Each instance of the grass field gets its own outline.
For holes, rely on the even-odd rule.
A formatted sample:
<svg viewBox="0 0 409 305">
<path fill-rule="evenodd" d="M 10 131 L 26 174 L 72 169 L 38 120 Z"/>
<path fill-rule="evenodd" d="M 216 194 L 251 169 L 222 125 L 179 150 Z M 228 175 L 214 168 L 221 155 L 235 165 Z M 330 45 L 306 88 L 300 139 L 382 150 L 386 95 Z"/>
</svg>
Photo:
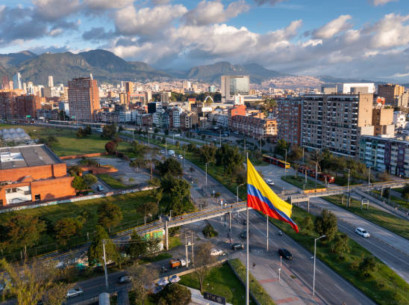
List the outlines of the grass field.
<svg viewBox="0 0 409 305">
<path fill-rule="evenodd" d="M 317 242 L 317 257 L 329 266 L 336 272 L 351 283 L 379 305 L 388 305 L 393 304 L 400 305 L 409 304 L 409 294 L 407 293 L 409 285 L 392 270 L 378 259 L 376 259 L 377 263 L 377 268 L 376 272 L 372 272 L 370 277 L 361 277 L 359 268 L 355 267 L 357 263 L 361 261 L 363 257 L 372 256 L 371 253 L 354 241 L 349 238 L 350 253 L 344 253 L 344 259 L 340 259 L 337 254 L 331 252 L 331 247 L 332 243 Z M 305 229 L 303 225 L 303 220 L 310 214 L 294 205 L 292 219 L 299 225 L 300 233 L 296 233 L 288 224 L 271 219 L 272 224 L 273 223 L 300 244 L 313 253 L 314 240 L 317 236 L 317 233 Z M 314 219 L 314 216 L 310 215 Z"/>
<path fill-rule="evenodd" d="M 80 235 L 73 239 L 69 246 L 74 247 L 88 241 L 87 236 L 92 240 L 93 232 L 98 220 L 97 210 L 100 205 L 105 202 L 110 202 L 120 206 L 123 216 L 120 226 L 112 228 L 111 233 L 126 229 L 143 224 L 143 215 L 138 213 L 137 208 L 140 203 L 154 200 L 150 195 L 150 191 L 141 192 L 115 196 L 90 200 L 82 201 L 74 203 L 68 203 L 57 205 L 32 209 L 23 210 L 11 213 L 0 214 L 0 223 L 4 223 L 11 216 L 17 214 L 26 214 L 39 217 L 46 222 L 48 230 L 42 234 L 39 245 L 28 250 L 31 255 L 38 255 L 42 253 L 49 252 L 57 249 L 58 245 L 56 243 L 52 229 L 54 225 L 60 218 L 83 216 L 86 220 Z"/>
<path fill-rule="evenodd" d="M 216 266 L 211 269 L 208 275 L 205 279 L 204 284 L 204 291 L 221 296 L 226 297 L 226 302 L 230 303 L 234 305 L 240 305 L 245 303 L 245 288 L 238 279 L 233 272 L 230 267 L 227 263 L 223 263 L 222 265 Z M 196 275 L 194 273 L 190 273 L 181 277 L 180 284 L 196 289 L 200 289 L 199 282 Z"/>
<path fill-rule="evenodd" d="M 320 183 L 313 181 L 308 178 L 307 177 L 307 182 L 306 186 L 305 183 L 305 177 L 300 175 L 298 176 L 289 176 L 281 177 L 282 180 L 291 184 L 301 189 L 309 190 L 319 188 L 325 188 L 325 186 Z M 305 188 L 304 189 L 304 185 L 305 185 Z"/>
<path fill-rule="evenodd" d="M 115 178 L 108 174 L 101 174 L 97 175 L 97 177 L 104 181 L 107 184 L 114 189 L 125 189 L 131 187 L 126 185 L 119 180 Z"/>
<path fill-rule="evenodd" d="M 368 209 L 365 208 L 361 210 L 361 202 L 352 198 L 350 207 L 347 209 L 345 205 L 342 205 L 342 195 L 336 195 L 322 198 L 332 203 L 344 208 L 353 213 L 393 232 L 405 238 L 409 239 L 409 222 L 403 219 L 394 216 L 388 213 L 382 211 L 373 206 L 370 205 Z"/>
<path fill-rule="evenodd" d="M 28 126 L 12 125 L 1 125 L 0 129 L 11 128 L 23 128 L 32 139 L 45 138 L 49 136 L 54 136 L 58 139 L 58 143 L 54 144 L 51 148 L 57 156 L 63 156 L 79 154 L 94 153 L 105 152 L 105 145 L 109 140 L 101 138 L 99 134 L 93 134 L 85 138 L 76 138 L 76 129 L 71 129 L 51 127 Z M 121 142 L 119 145 L 118 150 L 123 150 L 130 147 L 130 144 Z"/>
</svg>

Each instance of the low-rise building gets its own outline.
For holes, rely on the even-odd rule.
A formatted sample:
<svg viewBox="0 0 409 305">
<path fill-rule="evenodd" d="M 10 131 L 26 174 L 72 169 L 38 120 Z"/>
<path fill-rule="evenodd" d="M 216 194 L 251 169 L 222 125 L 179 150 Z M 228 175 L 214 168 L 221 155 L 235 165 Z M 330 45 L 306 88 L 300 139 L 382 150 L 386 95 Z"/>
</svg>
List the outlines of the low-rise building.
<svg viewBox="0 0 409 305">
<path fill-rule="evenodd" d="M 231 118 L 230 123 L 230 128 L 233 130 L 248 136 L 259 139 L 268 138 L 275 138 L 277 135 L 277 121 L 274 119 L 263 119 L 255 117 L 245 116 L 240 116 L 238 115 Z"/>
</svg>

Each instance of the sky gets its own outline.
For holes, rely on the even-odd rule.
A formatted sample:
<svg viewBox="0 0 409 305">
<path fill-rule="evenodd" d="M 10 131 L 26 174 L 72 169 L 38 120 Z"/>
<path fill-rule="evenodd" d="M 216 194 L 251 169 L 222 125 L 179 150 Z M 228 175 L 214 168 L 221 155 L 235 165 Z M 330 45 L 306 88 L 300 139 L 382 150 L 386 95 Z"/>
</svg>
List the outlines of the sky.
<svg viewBox="0 0 409 305">
<path fill-rule="evenodd" d="M 409 81 L 409 0 L 218 0 L 212 1 L 173 0 L 0 0 L 0 54 L 29 50 L 35 53 L 70 51 L 74 53 L 94 49 L 106 49 L 127 60 L 145 62 L 156 68 L 186 70 L 193 66 L 225 61 L 235 64 L 256 63 L 273 70 L 300 75 L 326 75 L 337 77 L 394 81 L 404 83 Z"/>
</svg>

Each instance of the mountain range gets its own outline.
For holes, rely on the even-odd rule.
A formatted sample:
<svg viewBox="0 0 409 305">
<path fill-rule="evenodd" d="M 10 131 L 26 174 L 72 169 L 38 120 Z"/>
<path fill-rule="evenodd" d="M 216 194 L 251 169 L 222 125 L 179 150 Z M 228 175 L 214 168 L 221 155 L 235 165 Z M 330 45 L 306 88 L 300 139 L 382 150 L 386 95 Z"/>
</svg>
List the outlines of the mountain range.
<svg viewBox="0 0 409 305">
<path fill-rule="evenodd" d="M 127 61 L 106 50 L 90 50 L 92 51 L 83 52 L 76 54 L 70 52 L 60 53 L 46 53 L 39 55 L 29 51 L 25 51 L 17 53 L 4 54 L 0 54 L 0 78 L 6 74 L 10 80 L 15 73 L 20 72 L 24 82 L 30 81 L 36 84 L 46 85 L 48 80 L 49 74 L 53 76 L 55 84 L 62 83 L 67 84 L 72 78 L 88 76 L 91 72 L 93 77 L 100 82 L 107 82 L 116 83 L 120 81 L 154 81 L 178 79 L 185 79 L 201 81 L 212 83 L 220 83 L 220 75 L 249 75 L 251 82 L 259 84 L 274 79 L 284 79 L 292 76 L 287 74 L 272 70 L 267 69 L 258 64 L 252 63 L 240 65 L 234 65 L 228 62 L 219 62 L 212 64 L 193 67 L 187 71 L 175 70 L 168 70 L 164 71 L 158 70 L 143 62 L 137 62 Z M 330 77 L 316 78 L 313 84 L 315 87 L 318 83 L 331 82 Z"/>
</svg>

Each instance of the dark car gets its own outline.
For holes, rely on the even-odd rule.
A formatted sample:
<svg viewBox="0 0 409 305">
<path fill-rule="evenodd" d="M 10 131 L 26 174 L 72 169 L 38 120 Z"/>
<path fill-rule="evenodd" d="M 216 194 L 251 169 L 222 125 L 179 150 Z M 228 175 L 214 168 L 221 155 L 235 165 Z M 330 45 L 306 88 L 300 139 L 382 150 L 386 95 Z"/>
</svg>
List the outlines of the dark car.
<svg viewBox="0 0 409 305">
<path fill-rule="evenodd" d="M 232 245 L 232 249 L 235 250 L 239 250 L 244 249 L 244 245 L 241 243 L 235 243 Z"/>
<path fill-rule="evenodd" d="M 241 232 L 239 236 L 240 236 L 241 239 L 246 239 L 247 237 L 247 231 L 242 231 L 244 232 Z M 251 233 L 251 231 L 248 232 Z"/>
<path fill-rule="evenodd" d="M 292 260 L 293 258 L 292 254 L 286 249 L 284 248 L 282 248 L 278 250 L 278 254 L 282 257 L 283 257 L 288 260 Z"/>
</svg>

